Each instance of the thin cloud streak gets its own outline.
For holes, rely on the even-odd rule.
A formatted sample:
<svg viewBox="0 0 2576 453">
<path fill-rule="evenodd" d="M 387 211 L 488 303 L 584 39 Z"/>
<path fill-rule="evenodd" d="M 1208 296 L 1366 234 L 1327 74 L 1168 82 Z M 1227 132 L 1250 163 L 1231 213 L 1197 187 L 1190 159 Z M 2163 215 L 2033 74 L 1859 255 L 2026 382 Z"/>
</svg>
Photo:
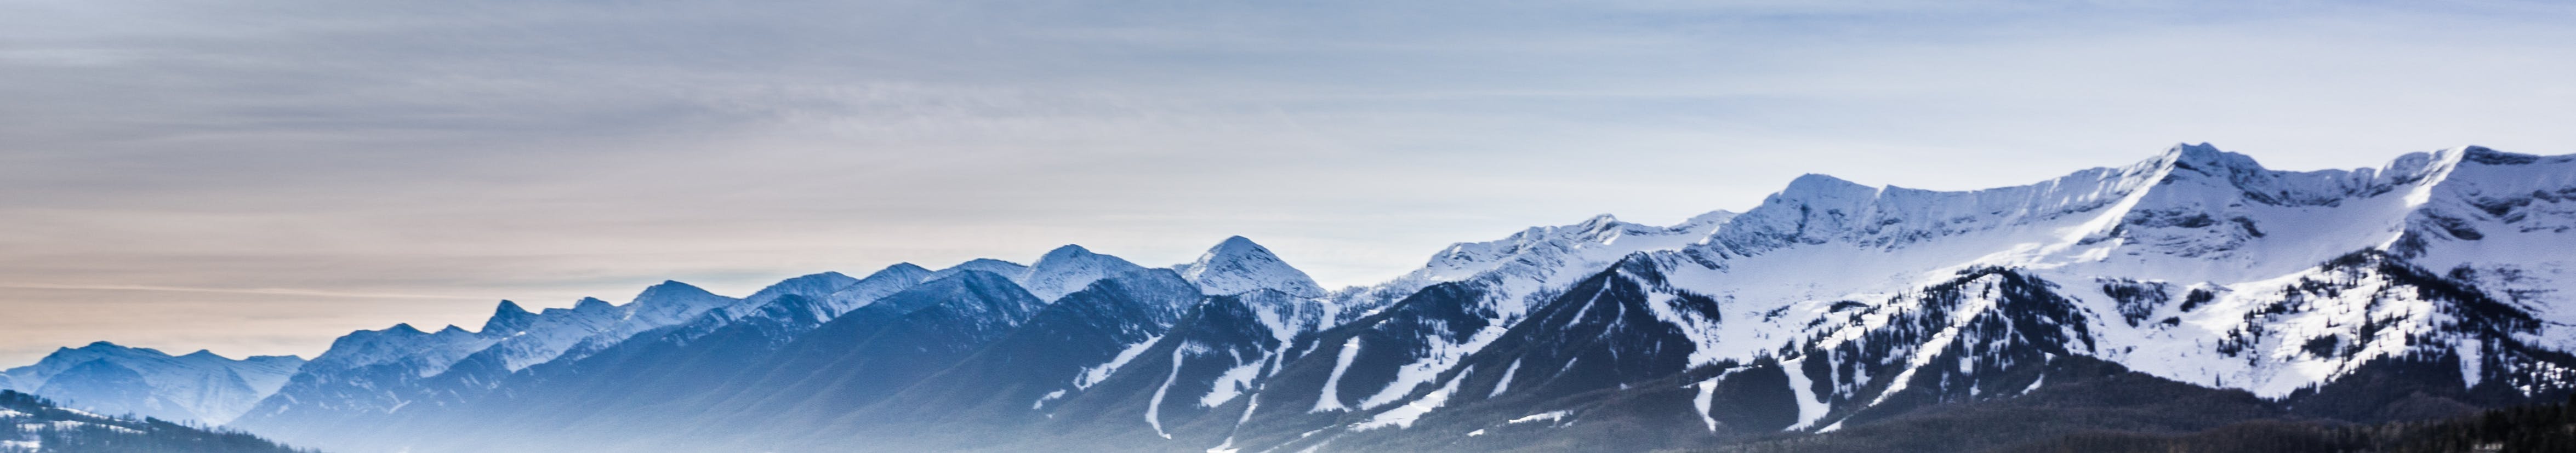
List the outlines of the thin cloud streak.
<svg viewBox="0 0 2576 453">
<path fill-rule="evenodd" d="M 430 299 L 479 300 L 484 299 L 479 297 L 409 294 L 353 292 L 276 288 L 199 288 L 131 285 L 71 285 L 28 283 L 0 283 L 0 288 L 68 290 L 131 291 L 187 292 L 336 297 L 380 299 Z"/>
</svg>

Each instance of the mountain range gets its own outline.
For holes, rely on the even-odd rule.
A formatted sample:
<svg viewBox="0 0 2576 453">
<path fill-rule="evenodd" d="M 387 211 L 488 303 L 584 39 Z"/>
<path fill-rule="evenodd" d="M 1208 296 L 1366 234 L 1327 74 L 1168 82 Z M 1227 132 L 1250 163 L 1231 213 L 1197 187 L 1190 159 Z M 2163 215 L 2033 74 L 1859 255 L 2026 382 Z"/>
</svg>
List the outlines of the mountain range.
<svg viewBox="0 0 2576 453">
<path fill-rule="evenodd" d="M 222 357 L 204 349 L 176 357 L 150 348 L 132 348 L 101 341 L 78 348 L 60 348 L 35 364 L 0 371 L 0 389 L 43 395 L 100 413 L 127 414 L 216 425 L 230 421 L 277 391 L 306 361 L 296 356 L 256 356 L 238 360 Z"/>
<path fill-rule="evenodd" d="M 2026 438 L 2087 428 L 2185 432 L 2248 419 L 2297 418 L 2365 423 L 2435 419 L 2576 394 L 2576 269 L 2576 156 L 2519 155 L 2472 146 L 2403 156 L 2378 168 L 2287 172 L 2203 144 L 2178 146 L 2132 165 L 2089 169 L 2035 184 L 1971 191 L 1929 191 L 1804 175 L 1744 212 L 1713 211 L 1667 227 L 1629 223 L 1605 216 L 1440 249 L 1423 267 L 1380 284 L 1329 291 L 1253 240 L 1229 237 L 1192 262 L 1154 269 L 1068 245 L 1025 265 L 985 258 L 938 270 L 899 263 L 858 278 L 831 272 L 795 277 L 737 299 L 672 281 L 646 288 L 623 305 L 595 299 L 534 312 L 504 300 L 480 329 L 395 327 L 349 333 L 315 359 L 179 357 L 97 343 L 1 374 L 0 384 L 92 407 L 204 421 L 333 452 L 560 451 L 1641 451 L 1745 445 L 1813 445 L 1936 428 L 1946 421 L 2013 422 L 1987 407 L 2056 415 Z"/>
<path fill-rule="evenodd" d="M 248 434 L 153 418 L 116 417 L 60 407 L 53 401 L 12 390 L 0 390 L 0 453 L 182 452 L 199 453 L 303 453 L 311 451 L 288 447 Z"/>
</svg>

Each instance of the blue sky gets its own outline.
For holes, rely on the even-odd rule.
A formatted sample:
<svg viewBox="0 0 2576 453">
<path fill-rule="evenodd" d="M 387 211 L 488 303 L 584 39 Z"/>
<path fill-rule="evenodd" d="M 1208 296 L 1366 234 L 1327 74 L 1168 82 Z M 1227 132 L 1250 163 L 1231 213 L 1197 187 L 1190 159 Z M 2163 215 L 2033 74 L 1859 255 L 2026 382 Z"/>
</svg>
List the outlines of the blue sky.
<svg viewBox="0 0 2576 453">
<path fill-rule="evenodd" d="M 2575 154 L 2576 7 L 2544 2 L 1863 2 L 825 2 L 238 2 L 25 0 L 0 4 L 0 225 L 0 310 L 0 364 L 26 363 L 54 347 L 106 340 L 179 351 L 317 354 L 338 333 L 399 323 L 477 325 L 497 299 L 561 307 L 584 295 L 622 301 L 648 284 L 674 278 L 738 296 L 783 277 L 828 270 L 859 274 L 903 260 L 936 267 L 982 256 L 1024 261 L 1065 242 L 1151 264 L 1183 262 L 1229 235 L 1251 236 L 1332 286 L 1369 283 L 1404 272 L 1444 245 L 1608 213 L 1644 223 L 1667 223 L 1713 209 L 1745 209 L 1803 172 L 1924 189 L 1967 189 L 2027 183 L 2084 168 L 2134 163 L 2176 142 L 2210 142 L 2287 169 L 2373 167 L 2399 154 L 2475 143 L 2523 153 Z"/>
</svg>

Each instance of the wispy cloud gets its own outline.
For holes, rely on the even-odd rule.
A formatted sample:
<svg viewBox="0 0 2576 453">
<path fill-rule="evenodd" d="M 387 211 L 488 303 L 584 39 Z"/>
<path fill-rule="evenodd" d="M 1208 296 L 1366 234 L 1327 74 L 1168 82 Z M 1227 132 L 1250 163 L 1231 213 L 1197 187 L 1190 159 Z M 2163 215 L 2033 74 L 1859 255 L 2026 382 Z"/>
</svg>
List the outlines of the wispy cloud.
<svg viewBox="0 0 2576 453">
<path fill-rule="evenodd" d="M 206 288 L 129 285 L 73 285 L 30 283 L 0 283 L 1 288 L 64 290 L 188 292 L 211 293 L 334 297 L 376 299 L 456 299 L 483 300 L 479 297 L 389 293 L 354 292 L 284 288 Z"/>
</svg>

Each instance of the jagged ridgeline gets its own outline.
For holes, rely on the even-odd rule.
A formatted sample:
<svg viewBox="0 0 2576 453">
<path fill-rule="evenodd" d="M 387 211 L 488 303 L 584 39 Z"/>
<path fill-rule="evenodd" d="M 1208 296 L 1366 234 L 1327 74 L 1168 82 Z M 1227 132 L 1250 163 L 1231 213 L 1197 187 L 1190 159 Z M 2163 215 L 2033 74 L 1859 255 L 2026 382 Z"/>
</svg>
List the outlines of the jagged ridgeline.
<svg viewBox="0 0 2576 453">
<path fill-rule="evenodd" d="M 83 390 L 78 404 L 187 408 L 237 429 L 337 452 L 1064 451 L 1987 451 L 2105 432 L 2142 442 L 2259 423 L 2384 424 L 2449 419 L 2496 407 L 2560 401 L 2576 389 L 2576 156 L 2524 156 L 2475 147 L 2409 154 L 2377 168 L 2297 172 L 2266 169 L 2247 156 L 2186 144 L 2131 165 L 2090 169 L 2031 185 L 1953 192 L 1869 186 L 1820 175 L 1801 176 L 1748 211 L 1715 211 L 1664 227 L 1602 217 L 1444 248 L 1419 269 L 1380 284 L 1327 291 L 1261 244 L 1227 238 L 1191 263 L 1152 268 L 1069 245 L 1024 264 L 985 259 L 939 269 L 899 263 L 860 277 L 827 272 L 790 279 L 738 299 L 667 281 L 618 304 L 596 298 L 534 312 L 504 301 L 482 327 L 356 331 L 269 385 L 257 367 L 196 365 L 197 374 L 161 372 L 153 360 L 107 360 L 118 368 L 70 372 L 109 355 L 75 349 L 0 384 Z M 253 403 L 181 397 L 163 376 L 231 376 L 252 384 Z"/>
<path fill-rule="evenodd" d="M 114 417 L 60 407 L 46 399 L 14 391 L 0 390 L 0 452 L 17 453 L 178 453 L 305 453 L 311 451 L 289 448 L 247 433 L 149 418 Z"/>
</svg>

